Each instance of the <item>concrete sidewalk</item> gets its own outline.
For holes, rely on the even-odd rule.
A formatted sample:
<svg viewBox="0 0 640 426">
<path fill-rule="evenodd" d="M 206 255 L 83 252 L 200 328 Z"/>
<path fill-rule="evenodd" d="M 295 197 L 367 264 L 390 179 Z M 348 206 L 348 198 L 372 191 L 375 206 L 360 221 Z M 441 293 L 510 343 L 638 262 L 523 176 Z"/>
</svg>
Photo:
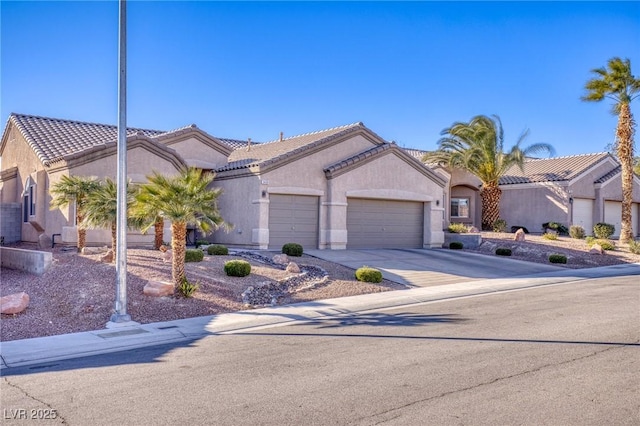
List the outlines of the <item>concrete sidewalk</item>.
<svg viewBox="0 0 640 426">
<path fill-rule="evenodd" d="M 354 314 L 372 310 L 387 309 L 421 303 L 435 302 L 454 298 L 484 295 L 498 292 L 575 282 L 585 279 L 618 276 L 640 275 L 640 264 L 627 264 L 599 268 L 575 270 L 564 269 L 518 278 L 508 278 L 481 280 L 340 298 L 306 303 L 245 311 L 144 325 L 132 324 L 130 326 L 63 335 L 4 342 L 0 342 L 0 369 L 82 357 L 170 343 L 191 342 L 209 335 L 236 333 L 256 328 L 290 324 L 308 320 Z"/>
</svg>

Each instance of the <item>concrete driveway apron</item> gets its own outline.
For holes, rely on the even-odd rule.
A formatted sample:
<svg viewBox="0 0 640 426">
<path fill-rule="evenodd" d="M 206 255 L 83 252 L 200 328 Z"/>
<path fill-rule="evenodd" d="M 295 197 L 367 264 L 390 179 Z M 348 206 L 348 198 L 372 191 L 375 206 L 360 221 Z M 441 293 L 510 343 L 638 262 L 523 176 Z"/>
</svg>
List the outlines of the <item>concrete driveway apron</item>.
<svg viewBox="0 0 640 426">
<path fill-rule="evenodd" d="M 358 250 L 305 250 L 305 254 L 336 263 L 355 269 L 364 266 L 374 267 L 382 271 L 384 278 L 403 284 L 411 286 L 422 287 L 455 283 L 480 279 L 516 277 L 565 269 L 557 266 L 533 263 L 500 257 L 443 249 L 380 249 Z"/>
</svg>

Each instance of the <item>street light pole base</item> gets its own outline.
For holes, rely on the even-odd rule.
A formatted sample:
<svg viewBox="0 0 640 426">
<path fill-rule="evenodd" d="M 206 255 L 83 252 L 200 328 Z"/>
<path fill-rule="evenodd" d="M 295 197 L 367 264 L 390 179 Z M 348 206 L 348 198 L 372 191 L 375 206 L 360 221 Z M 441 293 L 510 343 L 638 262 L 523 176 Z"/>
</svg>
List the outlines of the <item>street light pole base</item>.
<svg viewBox="0 0 640 426">
<path fill-rule="evenodd" d="M 123 315 L 114 313 L 111 317 L 109 322 L 106 324 L 106 328 L 115 328 L 135 326 L 140 325 L 140 323 L 131 320 L 131 316 L 127 314 Z"/>
</svg>

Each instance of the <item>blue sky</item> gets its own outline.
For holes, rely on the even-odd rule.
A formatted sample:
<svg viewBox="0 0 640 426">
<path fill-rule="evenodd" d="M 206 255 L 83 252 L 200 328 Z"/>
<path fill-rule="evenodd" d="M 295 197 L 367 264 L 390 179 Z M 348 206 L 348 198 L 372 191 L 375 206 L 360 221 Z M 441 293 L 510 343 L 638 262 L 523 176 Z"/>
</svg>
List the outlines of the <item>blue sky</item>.
<svg viewBox="0 0 640 426">
<path fill-rule="evenodd" d="M 601 151 L 613 141 L 616 118 L 610 114 L 610 103 L 584 103 L 579 100 L 590 70 L 604 65 L 613 55 L 630 59 L 636 76 L 640 75 L 640 2 L 238 2 L 128 2 L 128 126 L 167 130 L 193 123 L 214 136 L 263 141 L 276 139 L 281 131 L 288 136 L 361 121 L 379 135 L 409 148 L 435 149 L 442 129 L 478 114 L 497 114 L 502 118 L 508 147 L 527 127 L 530 131 L 528 143 L 547 142 L 554 146 L 559 156 Z M 11 112 L 113 124 L 117 121 L 118 2 L 1 2 L 1 119 L 5 122 Z M 640 101 L 631 106 L 640 117 Z"/>
</svg>

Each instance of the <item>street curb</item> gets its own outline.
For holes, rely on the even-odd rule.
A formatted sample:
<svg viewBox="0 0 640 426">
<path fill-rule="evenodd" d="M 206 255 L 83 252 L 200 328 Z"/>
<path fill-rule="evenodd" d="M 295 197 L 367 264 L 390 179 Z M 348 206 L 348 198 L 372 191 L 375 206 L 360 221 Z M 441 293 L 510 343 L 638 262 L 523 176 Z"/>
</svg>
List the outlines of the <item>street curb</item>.
<svg viewBox="0 0 640 426">
<path fill-rule="evenodd" d="M 389 309 L 412 305 L 437 302 L 466 297 L 474 297 L 508 291 L 524 290 L 544 286 L 567 284 L 588 279 L 619 276 L 640 275 L 640 263 L 595 268 L 547 272 L 526 277 L 479 280 L 436 286 L 369 294 L 251 310 L 141 325 L 132 322 L 132 325 L 101 330 L 4 342 L 0 342 L 0 372 L 4 369 L 153 346 L 197 340 L 208 335 L 239 333 L 251 329 L 288 325 L 298 322 L 331 318 L 374 310 Z"/>
</svg>

